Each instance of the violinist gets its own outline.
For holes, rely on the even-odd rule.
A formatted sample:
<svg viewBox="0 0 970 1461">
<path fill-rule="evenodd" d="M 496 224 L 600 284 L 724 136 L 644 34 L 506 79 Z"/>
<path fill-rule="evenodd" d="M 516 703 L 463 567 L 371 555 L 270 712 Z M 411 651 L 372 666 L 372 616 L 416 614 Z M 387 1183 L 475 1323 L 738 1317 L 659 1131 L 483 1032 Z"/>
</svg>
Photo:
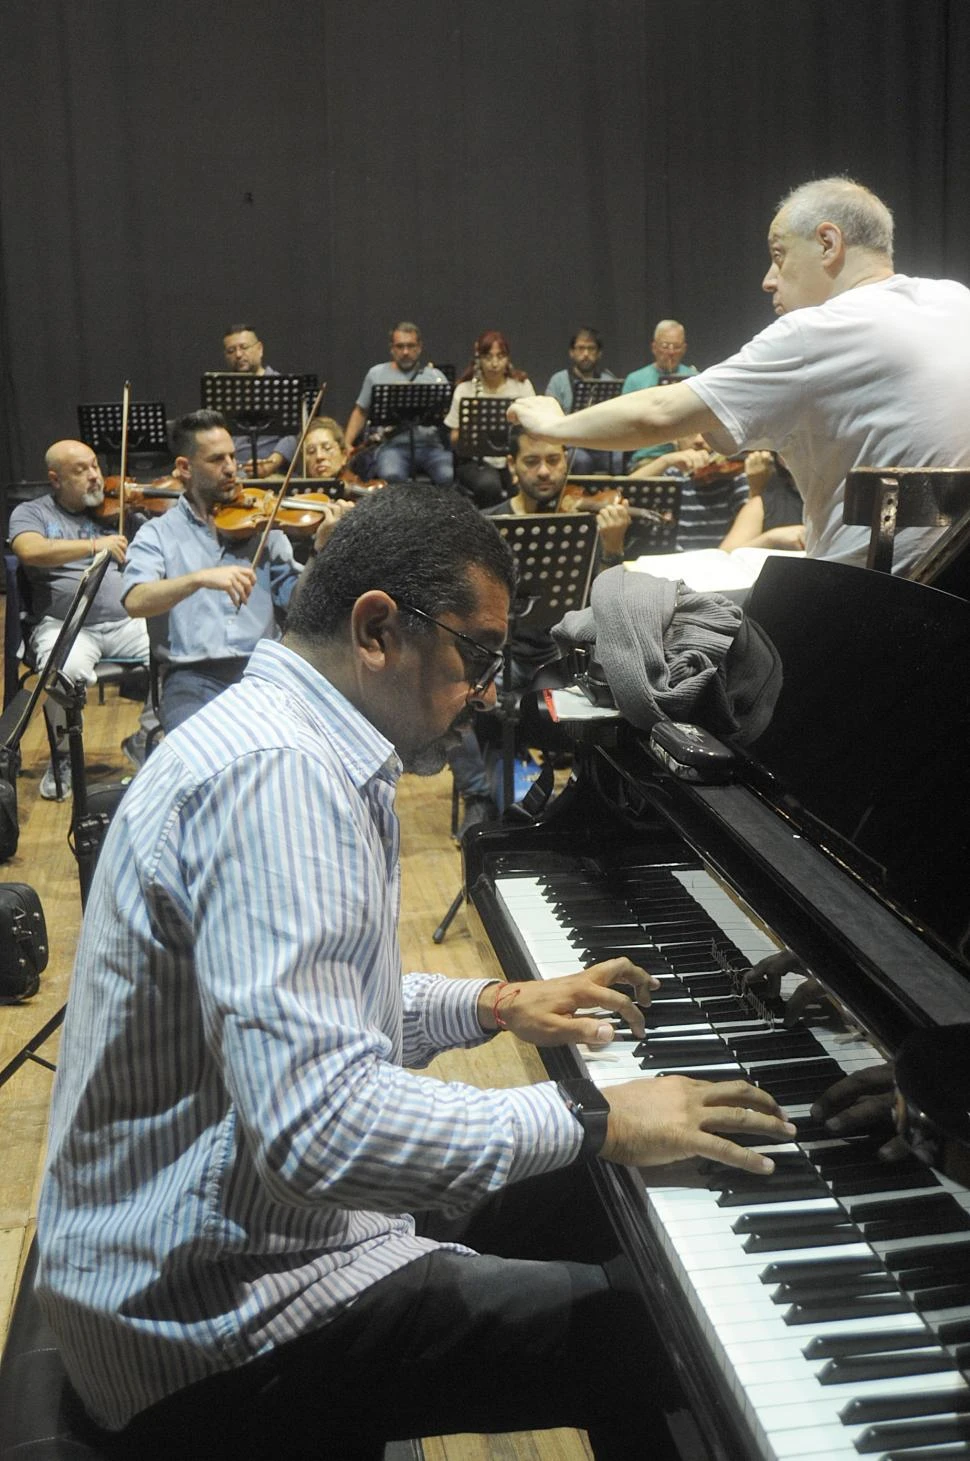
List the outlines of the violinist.
<svg viewBox="0 0 970 1461">
<path fill-rule="evenodd" d="M 174 474 L 185 490 L 170 512 L 145 524 L 132 543 L 123 575 L 122 594 L 125 611 L 134 619 L 149 619 L 152 645 L 163 668 L 160 717 L 166 733 L 240 677 L 259 639 L 279 637 L 278 614 L 285 610 L 301 572 L 289 540 L 278 528 L 271 531 L 257 571 L 251 561 L 256 539 L 219 535 L 218 508 L 233 501 L 239 491 L 235 451 L 225 418 L 218 411 L 198 410 L 173 423 Z"/>
<path fill-rule="evenodd" d="M 730 532 L 738 514 L 749 500 L 750 491 L 745 458 L 725 459 L 710 450 L 704 437 L 697 434 L 677 440 L 674 450 L 642 461 L 630 475 L 637 478 L 668 476 L 682 477 L 681 496 L 677 537 L 677 551 L 719 547 Z M 767 453 L 750 453 L 752 470 L 761 472 Z"/>
<path fill-rule="evenodd" d="M 360 480 L 348 467 L 350 449 L 347 445 L 344 433 L 339 424 L 331 417 L 319 417 L 310 424 L 304 444 L 305 475 L 309 478 L 329 480 L 342 480 L 356 484 Z"/>
<path fill-rule="evenodd" d="M 31 596 L 30 650 L 39 669 L 44 666 L 73 599 L 81 575 L 97 552 L 107 550 L 119 568 L 124 564 L 128 543 L 125 536 L 105 531 L 91 516 L 104 499 L 104 483 L 97 457 L 90 447 L 77 440 L 60 440 L 49 448 L 44 459 L 52 492 L 15 507 L 9 521 L 10 544 L 25 573 Z M 121 600 L 121 573 L 110 565 L 63 669 L 67 677 L 95 684 L 95 667 L 104 656 L 131 658 L 148 664 L 149 646 L 145 625 L 129 620 Z M 40 782 L 40 796 L 47 800 L 62 799 L 71 791 L 71 775 L 66 742 L 66 722 L 63 709 L 50 699 L 45 704 L 45 713 L 57 749 Z M 123 742 L 122 749 L 136 767 L 143 761 L 147 734 L 157 722 L 149 707 L 143 710 L 140 731 Z"/>
</svg>

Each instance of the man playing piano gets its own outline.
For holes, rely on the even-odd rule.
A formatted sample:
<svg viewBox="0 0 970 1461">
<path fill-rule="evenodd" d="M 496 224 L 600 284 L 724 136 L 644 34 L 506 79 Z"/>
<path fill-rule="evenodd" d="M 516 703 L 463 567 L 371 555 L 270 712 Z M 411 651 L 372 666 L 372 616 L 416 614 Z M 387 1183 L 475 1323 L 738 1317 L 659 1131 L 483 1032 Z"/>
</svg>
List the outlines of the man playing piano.
<svg viewBox="0 0 970 1461">
<path fill-rule="evenodd" d="M 632 449 L 701 431 L 714 448 L 731 454 L 765 447 L 782 452 L 805 502 L 807 556 L 865 564 L 870 531 L 841 523 L 846 472 L 857 466 L 970 466 L 970 290 L 953 281 L 911 278 L 893 271 L 893 215 L 873 193 L 848 179 L 835 177 L 804 184 L 784 198 L 769 229 L 770 267 L 762 282 L 778 318 L 735 355 L 683 382 L 630 393 L 566 417 L 548 396 L 515 403 L 508 413 L 531 433 L 589 448 Z M 907 572 L 941 531 L 908 529 L 897 535 L 893 571 Z"/>
<path fill-rule="evenodd" d="M 614 1086 L 609 1101 L 550 1082 L 513 1090 L 482 1090 L 417 1074 L 442 1048 L 483 1043 L 501 1026 L 536 1045 L 609 1041 L 617 1016 L 642 1034 L 643 1015 L 617 983 L 647 1003 L 654 980 L 623 958 L 559 980 L 517 984 L 401 974 L 397 930 L 400 878 L 393 796 L 400 770 L 437 773 L 472 707 L 493 704 L 513 578 L 511 556 L 493 526 L 450 488 L 388 486 L 343 519 L 298 586 L 284 642 L 261 641 L 244 677 L 167 738 L 125 795 L 102 851 L 79 949 L 54 1100 L 49 1160 L 39 1219 L 39 1297 L 56 1333 L 72 1380 L 105 1445 L 126 1456 L 380 1458 L 387 1438 L 458 1432 L 588 1425 L 597 1457 L 662 1456 L 663 1362 L 641 1330 L 640 1305 L 595 1264 L 484 1255 L 434 1239 L 409 1214 L 464 1215 L 514 1184 L 559 1173 L 571 1185 L 591 1158 L 650 1165 L 697 1153 L 763 1175 L 774 1164 L 730 1135 L 787 1141 L 793 1131 L 770 1096 L 738 1080 L 712 1085 L 675 1076 Z"/>
</svg>

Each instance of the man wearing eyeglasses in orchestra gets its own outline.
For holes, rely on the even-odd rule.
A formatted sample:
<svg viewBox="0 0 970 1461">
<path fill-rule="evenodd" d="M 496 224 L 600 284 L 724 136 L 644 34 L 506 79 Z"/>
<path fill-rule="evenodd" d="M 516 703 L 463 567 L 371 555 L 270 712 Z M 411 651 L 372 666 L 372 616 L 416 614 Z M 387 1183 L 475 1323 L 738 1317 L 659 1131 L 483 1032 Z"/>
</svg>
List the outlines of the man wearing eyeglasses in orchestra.
<svg viewBox="0 0 970 1461">
<path fill-rule="evenodd" d="M 112 1455 L 148 1457 L 173 1444 L 192 1457 L 319 1456 L 378 1461 L 389 1438 L 572 1425 L 588 1428 L 598 1459 L 658 1453 L 668 1398 L 664 1353 L 623 1275 L 590 1259 L 584 1227 L 562 1234 L 561 1203 L 586 1186 L 583 1164 L 598 1158 L 640 1164 L 703 1154 L 767 1176 L 774 1164 L 714 1131 L 787 1141 L 794 1132 L 771 1097 L 743 1082 L 703 1083 L 676 1076 L 614 1085 L 608 1102 L 585 1082 L 485 1090 L 419 1073 L 443 1049 L 482 1044 L 502 1027 L 530 1044 L 610 1043 L 616 1014 L 642 1039 L 645 1019 L 618 981 L 647 1003 L 657 981 L 623 957 L 556 980 L 514 983 L 402 973 L 397 930 L 401 881 L 394 789 L 402 769 L 436 773 L 473 707 L 491 705 L 514 579 L 511 554 L 490 523 L 450 488 L 387 486 L 342 519 L 294 593 L 285 641 L 259 643 L 243 678 L 166 739 L 126 794 L 101 851 L 78 952 L 53 1103 L 48 1165 L 38 1220 L 38 1295 L 81 1399 Z M 553 1232 L 538 1239 L 538 1189 L 555 1198 Z M 631 1354 L 645 1382 L 627 1405 L 621 1376 Z M 487 1247 L 474 1251 L 483 1211 L 493 1219 Z"/>
<path fill-rule="evenodd" d="M 401 321 L 389 333 L 390 360 L 373 366 L 366 374 L 345 430 L 346 442 L 352 448 L 364 445 L 361 435 L 368 421 L 374 386 L 418 384 L 448 384 L 445 375 L 430 363 L 421 364 L 423 345 L 421 333 L 417 325 L 409 321 Z M 417 425 L 412 430 L 387 428 L 376 447 L 373 457 L 373 472 L 354 466 L 364 476 L 374 475 L 388 482 L 403 482 L 417 471 L 426 473 L 430 480 L 440 485 L 451 485 L 454 479 L 454 466 L 451 452 L 444 445 L 438 430 L 434 425 Z"/>
<path fill-rule="evenodd" d="M 251 454 L 251 442 L 248 435 L 237 435 L 233 439 L 240 470 L 243 475 L 263 478 L 283 472 L 290 461 L 296 448 L 296 439 L 292 436 L 281 436 L 265 431 L 257 437 L 257 461 L 254 471 Z M 223 338 L 223 350 L 227 370 L 233 373 L 277 376 L 278 371 L 263 363 L 264 346 L 253 327 L 247 324 L 234 324 L 229 326 Z"/>
</svg>

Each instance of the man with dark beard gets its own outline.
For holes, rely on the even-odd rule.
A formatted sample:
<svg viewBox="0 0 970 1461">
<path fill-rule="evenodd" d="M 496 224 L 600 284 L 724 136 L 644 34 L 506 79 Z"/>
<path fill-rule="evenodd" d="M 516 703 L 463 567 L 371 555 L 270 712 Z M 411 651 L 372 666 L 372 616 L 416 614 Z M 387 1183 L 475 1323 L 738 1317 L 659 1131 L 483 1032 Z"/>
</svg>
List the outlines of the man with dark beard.
<svg viewBox="0 0 970 1461">
<path fill-rule="evenodd" d="M 793 1132 L 770 1097 L 741 1082 L 709 1084 L 674 1077 L 615 1086 L 598 1108 L 552 1082 L 493 1092 L 416 1074 L 442 1048 L 481 1043 L 500 1026 L 533 1043 L 608 1042 L 613 1032 L 602 1010 L 620 1013 L 641 1036 L 643 1014 L 614 983 L 631 984 L 642 1003 L 656 982 L 624 957 L 562 979 L 516 984 L 401 973 L 397 930 L 400 883 L 394 792 L 400 769 L 438 770 L 469 706 L 491 704 L 513 580 L 510 554 L 492 525 L 449 488 L 392 486 L 370 495 L 340 522 L 293 595 L 285 639 L 258 643 L 243 677 L 167 738 L 125 795 L 101 852 L 77 958 L 53 1109 L 48 1168 L 39 1219 L 39 1298 L 58 1337 L 70 1376 L 112 1455 L 381 1458 L 387 1438 L 588 1423 L 597 1457 L 619 1457 L 661 1424 L 662 1356 L 643 1335 L 640 1306 L 596 1263 L 485 1256 L 417 1227 L 411 1212 L 463 1214 L 511 1184 L 600 1157 L 643 1164 L 698 1152 L 764 1174 L 771 1161 L 712 1133 L 715 1128 L 784 1139 Z M 627 1404 L 620 1376 L 631 1353 L 646 1381 Z"/>
</svg>

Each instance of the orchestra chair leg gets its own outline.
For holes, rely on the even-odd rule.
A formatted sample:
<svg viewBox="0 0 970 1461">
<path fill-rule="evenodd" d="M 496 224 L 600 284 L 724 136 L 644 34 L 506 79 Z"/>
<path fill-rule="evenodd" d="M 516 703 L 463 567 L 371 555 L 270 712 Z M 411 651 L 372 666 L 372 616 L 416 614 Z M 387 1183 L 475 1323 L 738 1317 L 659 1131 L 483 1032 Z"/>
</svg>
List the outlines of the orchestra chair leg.
<svg viewBox="0 0 970 1461">
<path fill-rule="evenodd" d="M 442 943 L 450 926 L 458 912 L 464 899 L 464 889 L 460 888 L 438 926 L 432 934 L 433 943 L 437 945 Z"/>
</svg>

